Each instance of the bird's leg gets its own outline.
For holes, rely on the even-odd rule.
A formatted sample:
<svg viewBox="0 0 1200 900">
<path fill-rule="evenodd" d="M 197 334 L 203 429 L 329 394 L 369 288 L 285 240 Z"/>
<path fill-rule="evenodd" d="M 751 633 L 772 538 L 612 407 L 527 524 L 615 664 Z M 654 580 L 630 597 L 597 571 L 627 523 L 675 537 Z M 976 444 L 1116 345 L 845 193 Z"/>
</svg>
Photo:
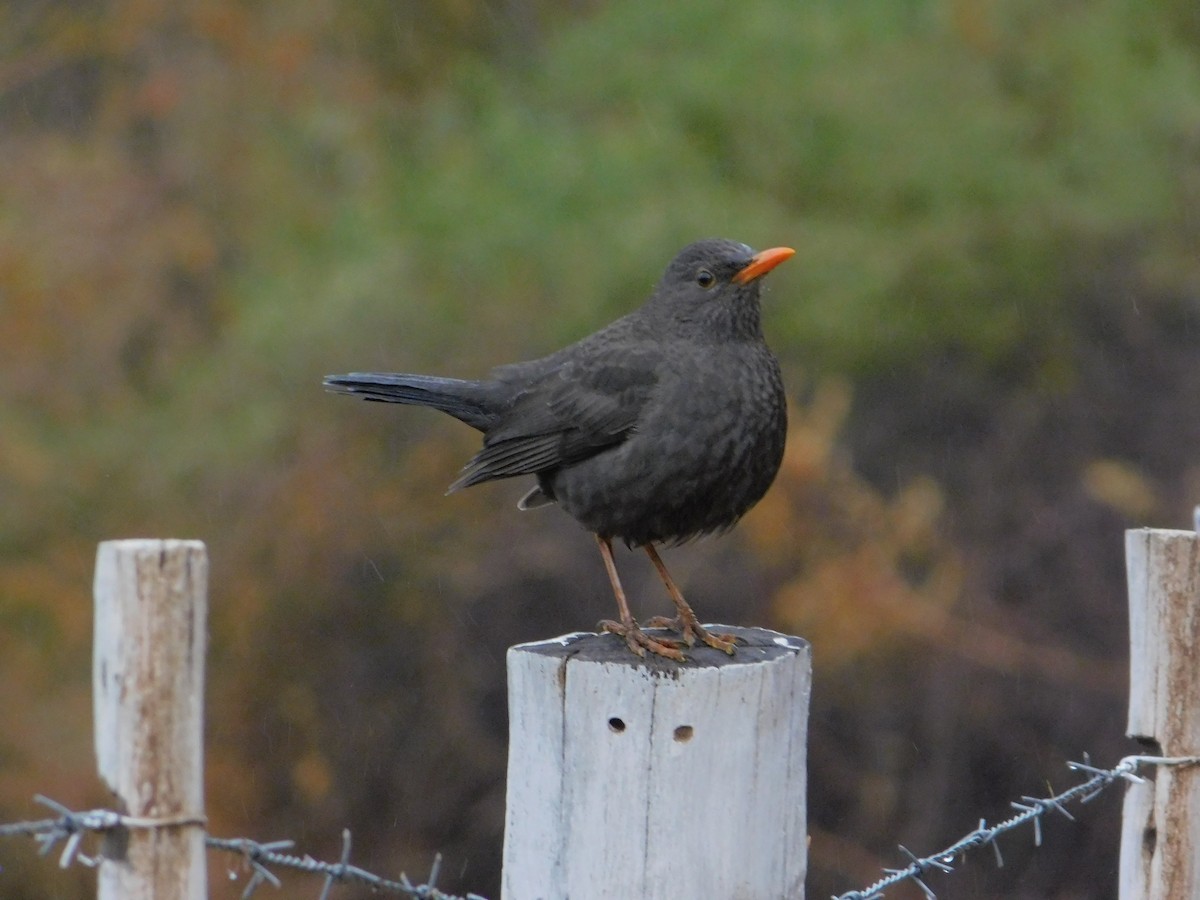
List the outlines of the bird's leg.
<svg viewBox="0 0 1200 900">
<path fill-rule="evenodd" d="M 612 554 L 611 539 L 596 535 L 597 541 L 616 600 L 619 611 L 620 621 L 602 620 L 598 625 L 599 630 L 621 635 L 631 650 L 640 657 L 644 657 L 646 649 L 659 655 L 681 662 L 686 660 L 675 641 L 659 641 L 647 635 L 633 619 L 617 572 Z"/>
<path fill-rule="evenodd" d="M 704 628 L 674 582 L 661 558 L 651 543 L 645 543 L 644 549 L 661 577 L 678 612 L 677 618 L 656 617 L 648 621 L 647 625 L 651 627 L 668 627 L 681 633 L 684 641 L 689 647 L 694 645 L 697 636 L 707 645 L 723 651 L 730 655 L 734 654 L 736 638 L 732 635 L 715 635 Z"/>
</svg>

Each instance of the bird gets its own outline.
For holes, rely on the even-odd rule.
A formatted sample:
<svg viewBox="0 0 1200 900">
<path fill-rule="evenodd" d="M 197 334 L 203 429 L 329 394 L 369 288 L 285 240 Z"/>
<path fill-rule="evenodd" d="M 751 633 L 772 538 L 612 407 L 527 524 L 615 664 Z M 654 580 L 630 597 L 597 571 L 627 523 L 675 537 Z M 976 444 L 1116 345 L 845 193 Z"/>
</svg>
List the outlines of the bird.
<svg viewBox="0 0 1200 900">
<path fill-rule="evenodd" d="M 620 636 L 638 657 L 650 653 L 681 662 L 696 640 L 733 655 L 736 639 L 705 629 L 675 583 L 656 549 L 728 530 L 767 492 L 782 463 L 787 427 L 787 407 L 780 365 L 762 335 L 760 295 L 764 276 L 796 253 L 788 246 L 756 252 L 742 242 L 708 238 L 687 245 L 672 259 L 644 304 L 583 339 L 542 358 L 499 366 L 479 380 L 402 373 L 352 373 L 325 377 L 326 389 L 366 400 L 432 407 L 482 432 L 482 446 L 449 487 L 447 493 L 497 479 L 533 475 L 537 483 L 517 504 L 521 511 L 556 504 L 595 536 L 618 608 L 618 618 L 601 620 L 597 629 Z M 613 558 L 613 540 L 645 550 L 675 606 L 675 618 L 654 617 L 641 626 L 632 615 Z M 645 629 L 666 627 L 681 639 L 648 634 Z"/>
</svg>

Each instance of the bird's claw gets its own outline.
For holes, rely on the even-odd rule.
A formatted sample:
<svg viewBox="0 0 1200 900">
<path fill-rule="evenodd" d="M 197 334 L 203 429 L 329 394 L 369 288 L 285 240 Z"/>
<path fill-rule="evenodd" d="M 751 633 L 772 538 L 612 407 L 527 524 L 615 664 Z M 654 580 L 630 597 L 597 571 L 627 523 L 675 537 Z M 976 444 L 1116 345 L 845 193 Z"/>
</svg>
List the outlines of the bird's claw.
<svg viewBox="0 0 1200 900">
<path fill-rule="evenodd" d="M 670 639 L 657 639 L 649 635 L 635 622 L 624 623 L 611 620 L 603 620 L 597 625 L 598 631 L 622 635 L 630 650 L 643 659 L 647 650 L 657 655 L 679 662 L 685 662 L 686 658 L 680 648 L 680 642 Z"/>
<path fill-rule="evenodd" d="M 680 633 L 685 644 L 689 648 L 694 646 L 697 637 L 708 646 L 731 655 L 735 654 L 737 636 L 730 634 L 714 634 L 702 626 L 698 621 L 689 619 L 681 615 L 674 618 L 657 616 L 647 621 L 646 627 L 666 628 Z"/>
</svg>

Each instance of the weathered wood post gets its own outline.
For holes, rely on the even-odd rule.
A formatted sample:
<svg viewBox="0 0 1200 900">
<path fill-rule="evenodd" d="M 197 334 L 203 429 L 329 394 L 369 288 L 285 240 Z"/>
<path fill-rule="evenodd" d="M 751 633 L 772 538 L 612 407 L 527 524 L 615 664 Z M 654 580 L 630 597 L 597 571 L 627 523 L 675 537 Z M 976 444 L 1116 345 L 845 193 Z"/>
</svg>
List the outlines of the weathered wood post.
<svg viewBox="0 0 1200 900">
<path fill-rule="evenodd" d="M 125 540 L 100 543 L 94 581 L 95 619 L 93 678 L 96 753 L 99 773 L 113 792 L 117 809 L 139 821 L 134 827 L 106 835 L 99 868 L 98 891 L 99 900 L 205 900 L 207 892 L 203 818 L 203 687 L 206 639 L 208 562 L 204 544 L 198 541 L 160 540 Z"/>
<path fill-rule="evenodd" d="M 743 638 L 734 657 L 706 647 L 693 648 L 685 665 L 659 659 L 638 659 L 615 636 L 579 635 L 509 649 L 510 736 L 502 897 L 506 900 L 652 900 L 687 897 L 750 900 L 795 900 L 803 897 L 806 862 L 806 731 L 811 682 L 811 652 L 805 640 L 764 630 L 708 626 Z"/>
<path fill-rule="evenodd" d="M 1131 684 L 1127 733 L 1147 746 L 1147 752 L 1168 757 L 1200 755 L 1200 537 L 1195 532 L 1140 529 L 1126 532 L 1126 556 L 1130 606 Z M 1119 897 L 1123 900 L 1200 900 L 1200 767 L 1163 766 L 1145 774 L 1149 782 L 1129 785 L 1125 798 L 1121 844 Z"/>
</svg>

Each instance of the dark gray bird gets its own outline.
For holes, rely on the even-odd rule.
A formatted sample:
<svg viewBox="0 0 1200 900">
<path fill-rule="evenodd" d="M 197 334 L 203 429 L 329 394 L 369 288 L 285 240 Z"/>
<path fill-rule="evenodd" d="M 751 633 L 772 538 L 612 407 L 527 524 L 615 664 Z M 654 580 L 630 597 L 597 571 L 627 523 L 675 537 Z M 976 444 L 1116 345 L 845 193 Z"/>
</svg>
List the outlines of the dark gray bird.
<svg viewBox="0 0 1200 900">
<path fill-rule="evenodd" d="M 480 381 L 411 374 L 356 373 L 326 377 L 324 384 L 331 390 L 371 400 L 434 407 L 483 432 L 483 446 L 449 488 L 449 492 L 494 479 L 534 474 L 538 483 L 518 504 L 524 510 L 555 502 L 595 534 L 619 608 L 619 621 L 601 621 L 600 628 L 621 635 L 639 657 L 647 650 L 679 661 L 696 639 L 732 654 L 734 640 L 705 630 L 671 578 L 654 547 L 728 529 L 765 494 L 780 467 L 786 434 L 786 404 L 778 362 L 764 342 L 760 320 L 760 278 L 796 252 L 784 246 L 759 252 L 730 240 L 703 240 L 687 246 L 672 260 L 647 303 L 601 330 L 545 358 L 502 366 Z M 645 548 L 677 608 L 677 618 L 647 622 L 679 631 L 683 642 L 650 636 L 633 620 L 612 559 L 612 540 Z"/>
</svg>

